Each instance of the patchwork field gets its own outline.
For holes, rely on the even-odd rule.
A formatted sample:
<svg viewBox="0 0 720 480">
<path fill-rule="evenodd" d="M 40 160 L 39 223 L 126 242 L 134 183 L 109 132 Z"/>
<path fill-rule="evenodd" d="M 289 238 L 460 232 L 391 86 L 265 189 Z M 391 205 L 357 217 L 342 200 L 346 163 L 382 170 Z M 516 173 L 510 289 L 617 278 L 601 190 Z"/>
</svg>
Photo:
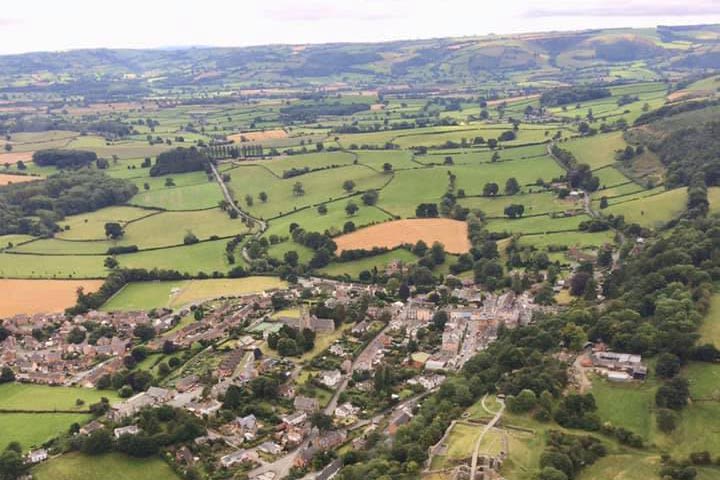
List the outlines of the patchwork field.
<svg viewBox="0 0 720 480">
<path fill-rule="evenodd" d="M 59 387 L 29 384 L 11 383 L 0 384 L 0 409 L 9 410 L 7 409 L 34 411 L 60 410 L 81 412 L 87 409 L 89 404 L 96 403 L 103 397 L 107 398 L 113 403 L 119 399 L 114 391 L 101 391 L 92 389 L 69 387 Z M 79 407 L 76 403 L 76 399 L 82 399 L 85 403 Z"/>
<path fill-rule="evenodd" d="M 162 307 L 176 308 L 193 303 L 224 296 L 234 296 L 259 292 L 284 287 L 286 283 L 275 277 L 266 277 L 259 276 L 235 279 L 217 279 L 195 280 L 160 282 L 143 282 L 128 284 L 101 308 L 106 311 L 122 311 L 145 310 Z"/>
<path fill-rule="evenodd" d="M 3 295 L 3 299 L 0 303 L 0 318 L 7 317 L 22 313 L 30 314 L 59 312 L 75 304 L 78 288 L 82 288 L 87 293 L 93 292 L 102 285 L 102 281 L 98 280 L 33 280 L 11 279 L 0 279 L 0 289 Z"/>
<path fill-rule="evenodd" d="M 80 413 L 0 413 L 0 437 L 6 445 L 11 441 L 19 442 L 24 451 L 39 447 L 44 443 L 56 437 L 61 434 L 66 433 L 72 424 L 77 423 L 82 425 L 92 419 L 92 415 Z"/>
<path fill-rule="evenodd" d="M 623 138 L 623 132 L 619 131 L 614 133 L 596 135 L 568 141 L 559 144 L 560 147 L 571 152 L 580 163 L 586 163 L 594 170 L 615 163 L 615 152 L 625 148 L 626 144 Z"/>
<path fill-rule="evenodd" d="M 168 464 L 156 457 L 144 459 L 130 458 L 120 454 L 107 454 L 99 456 L 86 456 L 75 452 L 46 462 L 33 469 L 33 478 L 40 480 L 144 480 L 150 478 L 154 480 L 179 480 L 179 476 L 174 472 Z"/>
<path fill-rule="evenodd" d="M 406 243 L 415 243 L 421 239 L 429 245 L 437 241 L 443 244 L 449 253 L 463 253 L 469 251 L 470 245 L 466 223 L 448 219 L 408 219 L 389 222 L 368 227 L 349 234 L 343 235 L 335 239 L 339 252 L 355 249 L 370 249 L 374 247 L 393 248 Z"/>
<path fill-rule="evenodd" d="M 624 215 L 626 223 L 637 223 L 642 226 L 652 228 L 667 222 L 675 218 L 685 210 L 687 201 L 687 188 L 679 188 L 672 190 L 666 191 L 656 195 L 648 196 L 639 199 L 626 202 L 612 204 L 602 212 L 605 214 Z"/>
<path fill-rule="evenodd" d="M 319 270 L 321 274 L 332 276 L 340 276 L 347 275 L 356 280 L 360 273 L 364 271 L 372 272 L 375 268 L 382 273 L 387 265 L 394 261 L 399 261 L 407 265 L 414 263 L 419 259 L 415 255 L 407 250 L 401 248 L 383 254 L 354 261 L 348 262 L 335 262 Z"/>
</svg>

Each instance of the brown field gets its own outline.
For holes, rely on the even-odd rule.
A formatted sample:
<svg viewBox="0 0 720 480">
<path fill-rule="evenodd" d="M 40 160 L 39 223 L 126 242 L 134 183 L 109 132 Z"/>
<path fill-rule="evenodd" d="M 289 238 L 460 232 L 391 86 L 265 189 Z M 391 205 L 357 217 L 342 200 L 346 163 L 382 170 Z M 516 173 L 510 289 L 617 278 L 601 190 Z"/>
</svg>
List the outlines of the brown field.
<svg viewBox="0 0 720 480">
<path fill-rule="evenodd" d="M 274 129 L 276 130 L 258 131 L 254 132 L 240 133 L 228 136 L 227 139 L 239 144 L 243 142 L 243 138 L 247 142 L 254 142 L 287 138 L 288 135 L 286 131 L 282 129 Z"/>
<path fill-rule="evenodd" d="M 16 152 L 4 153 L 0 154 L 0 166 L 3 166 L 7 163 L 14 164 L 20 161 L 27 163 L 31 161 L 34 153 L 33 151 L 28 151 L 26 152 Z"/>
<path fill-rule="evenodd" d="M 682 101 L 705 97 L 711 96 L 715 93 L 710 90 L 693 90 L 685 89 L 683 90 L 679 90 L 672 93 L 667 96 L 667 101 L 672 102 Z"/>
<path fill-rule="evenodd" d="M 103 280 L 38 280 L 0 279 L 0 318 L 7 317 L 22 313 L 28 314 L 61 312 L 66 308 L 75 304 L 76 298 L 76 292 L 79 287 L 83 287 L 86 293 L 97 290 L 102 284 Z"/>
<path fill-rule="evenodd" d="M 373 247 L 380 247 L 393 248 L 405 243 L 416 243 L 419 239 L 430 245 L 436 241 L 443 244 L 448 253 L 466 253 L 471 247 L 468 237 L 468 230 L 465 222 L 448 219 L 408 219 L 383 223 L 365 228 L 352 233 L 335 238 L 338 248 L 338 252 L 354 249 L 369 249 Z"/>
<path fill-rule="evenodd" d="M 21 183 L 40 180 L 42 179 L 40 177 L 24 175 L 20 175 L 4 174 L 0 173 L 0 186 L 5 185 L 16 183 Z"/>
</svg>

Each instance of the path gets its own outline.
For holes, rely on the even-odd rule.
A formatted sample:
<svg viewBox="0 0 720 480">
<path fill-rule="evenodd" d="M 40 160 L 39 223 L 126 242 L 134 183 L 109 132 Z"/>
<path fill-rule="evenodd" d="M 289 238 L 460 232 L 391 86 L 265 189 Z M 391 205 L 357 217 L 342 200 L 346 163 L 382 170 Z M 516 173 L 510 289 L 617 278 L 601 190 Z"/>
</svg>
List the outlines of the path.
<svg viewBox="0 0 720 480">
<path fill-rule="evenodd" d="M 210 161 L 210 166 L 215 178 L 221 189 L 226 200 L 231 208 L 236 211 L 239 217 L 245 220 L 252 225 L 259 225 L 259 229 L 255 234 L 256 238 L 261 236 L 267 229 L 267 223 L 263 220 L 253 217 L 238 207 L 227 186 L 223 180 L 216 166 Z M 246 262 L 251 263 L 252 261 L 247 252 L 245 246 L 242 249 L 242 255 Z"/>
<path fill-rule="evenodd" d="M 482 442 L 485 436 L 497 423 L 500 419 L 505 408 L 505 404 L 502 399 L 496 398 L 496 400 L 501 406 L 493 418 L 485 427 L 478 438 L 475 445 L 472 458 L 471 470 L 469 478 L 472 480 L 476 477 L 477 466 L 479 450 Z M 490 411 L 485 405 L 485 400 L 487 396 L 486 394 L 481 400 L 482 407 L 487 411 Z"/>
</svg>

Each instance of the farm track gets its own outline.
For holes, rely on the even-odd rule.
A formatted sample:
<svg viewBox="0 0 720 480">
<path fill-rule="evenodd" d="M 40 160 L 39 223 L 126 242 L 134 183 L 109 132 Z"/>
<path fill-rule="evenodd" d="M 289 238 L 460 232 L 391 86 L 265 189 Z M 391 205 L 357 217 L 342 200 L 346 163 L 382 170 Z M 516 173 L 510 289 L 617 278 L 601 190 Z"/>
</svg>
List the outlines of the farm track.
<svg viewBox="0 0 720 480">
<path fill-rule="evenodd" d="M 227 202 L 238 214 L 242 218 L 252 225 L 259 225 L 259 228 L 253 237 L 258 238 L 267 230 L 267 223 L 260 219 L 253 217 L 238 207 L 227 186 L 223 180 L 215 165 L 210 161 L 210 166 Z M 242 255 L 246 262 L 251 263 L 252 261 L 244 245 L 242 248 Z"/>
</svg>

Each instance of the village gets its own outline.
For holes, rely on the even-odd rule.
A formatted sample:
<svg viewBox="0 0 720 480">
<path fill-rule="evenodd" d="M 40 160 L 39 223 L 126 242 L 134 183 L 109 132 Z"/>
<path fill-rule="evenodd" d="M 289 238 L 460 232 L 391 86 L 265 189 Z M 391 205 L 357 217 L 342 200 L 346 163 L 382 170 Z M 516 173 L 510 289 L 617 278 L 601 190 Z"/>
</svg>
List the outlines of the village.
<svg viewBox="0 0 720 480">
<path fill-rule="evenodd" d="M 310 278 L 288 288 L 240 297 L 215 300 L 173 312 L 166 310 L 147 312 L 91 312 L 70 318 L 60 315 L 20 315 L 2 321 L 9 334 L 1 344 L 0 365 L 12 368 L 18 382 L 103 389 L 119 387 L 126 398 L 111 404 L 106 413 L 81 428 L 77 435 L 90 435 L 96 430 L 111 427 L 116 438 L 141 432 L 135 420 L 142 409 L 166 406 L 190 412 L 208 425 L 206 434 L 194 440 L 198 453 L 184 446 L 176 451 L 176 461 L 188 467 L 197 462 L 214 462 L 218 468 L 246 470 L 252 478 L 267 480 L 284 477 L 291 469 L 323 466 L 312 459 L 346 444 L 360 446 L 370 433 L 380 430 L 392 436 L 398 427 L 410 421 L 423 396 L 439 387 L 448 372 L 457 371 L 467 360 L 494 340 L 500 327 L 510 328 L 531 322 L 534 312 L 551 308 L 535 305 L 528 294 L 489 294 L 467 282 L 447 293 L 452 302 L 440 309 L 427 293 L 396 302 L 380 301 L 379 287 Z M 284 355 L 270 347 L 272 337 L 303 332 L 325 348 L 309 356 Z M 236 392 L 255 392 L 264 381 L 271 393 L 260 399 L 267 409 L 230 417 Z M 122 377 L 142 377 L 147 357 L 169 358 L 168 367 L 158 369 L 159 361 L 146 370 L 153 372 L 138 392 L 123 384 Z M 33 452 L 32 459 L 42 458 L 44 453 Z"/>
</svg>

